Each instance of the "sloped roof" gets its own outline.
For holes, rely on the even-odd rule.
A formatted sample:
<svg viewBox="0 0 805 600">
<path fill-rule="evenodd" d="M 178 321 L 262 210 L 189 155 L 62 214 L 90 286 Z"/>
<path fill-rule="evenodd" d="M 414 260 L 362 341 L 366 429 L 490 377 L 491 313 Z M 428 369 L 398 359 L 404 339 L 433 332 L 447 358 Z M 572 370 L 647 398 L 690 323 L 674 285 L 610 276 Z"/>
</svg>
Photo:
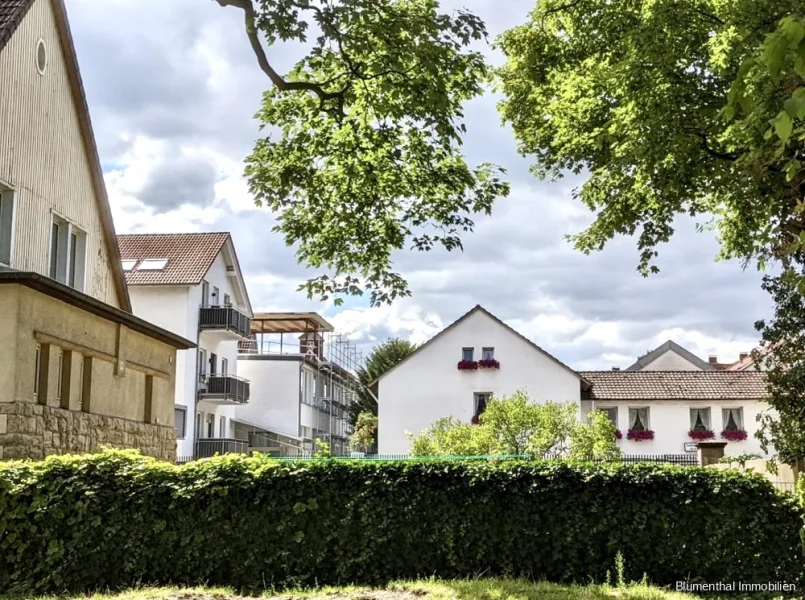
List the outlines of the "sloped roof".
<svg viewBox="0 0 805 600">
<path fill-rule="evenodd" d="M 589 382 L 581 375 L 544 350 L 533 342 L 484 308 L 479 304 L 463 315 L 433 337 L 421 345 L 412 353 L 393 367 L 384 373 L 375 381 L 370 384 L 370 387 L 421 351 L 450 330 L 456 327 L 469 317 L 477 312 L 481 312 L 492 319 L 524 341 L 533 348 L 569 372 L 579 378 L 583 388 L 589 387 Z"/>
<path fill-rule="evenodd" d="M 725 400 L 761 399 L 767 395 L 764 374 L 754 371 L 733 372 L 729 371 L 583 371 L 579 374 L 592 383 L 592 387 L 583 395 L 584 399 L 605 400 Z"/>
<path fill-rule="evenodd" d="M 71 93 L 75 106 L 81 134 L 91 173 L 92 183 L 100 216 L 105 245 L 108 253 L 118 302 L 122 310 L 131 312 L 131 305 L 125 280 L 120 262 L 113 221 L 94 135 L 72 35 L 69 26 L 64 0 L 38 0 L 51 2 L 59 37 Z M 0 53 L 15 32 L 35 0 L 0 0 Z"/>
<path fill-rule="evenodd" d="M 34 0 L 0 0 L 0 51 L 11 37 L 33 3 Z"/>
<path fill-rule="evenodd" d="M 653 362 L 666 352 L 671 351 L 677 354 L 689 362 L 697 366 L 705 371 L 713 371 L 717 368 L 715 365 L 701 359 L 672 340 L 668 340 L 663 344 L 638 359 L 635 363 L 623 370 L 628 371 L 638 371 L 644 368 L 649 364 Z"/>
<path fill-rule="evenodd" d="M 165 268 L 158 270 L 131 270 L 125 272 L 126 280 L 129 285 L 196 285 L 201 283 L 215 259 L 230 238 L 230 234 L 226 232 L 210 233 L 166 234 L 131 234 L 118 236 L 121 260 L 168 259 Z"/>
</svg>

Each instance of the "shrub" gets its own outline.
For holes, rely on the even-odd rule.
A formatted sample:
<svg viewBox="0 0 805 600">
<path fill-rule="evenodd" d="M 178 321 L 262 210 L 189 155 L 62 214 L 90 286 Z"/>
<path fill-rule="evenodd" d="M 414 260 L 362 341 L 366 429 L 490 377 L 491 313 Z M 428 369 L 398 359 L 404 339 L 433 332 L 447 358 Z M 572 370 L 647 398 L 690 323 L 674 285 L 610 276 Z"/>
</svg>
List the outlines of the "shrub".
<svg viewBox="0 0 805 600">
<path fill-rule="evenodd" d="M 560 582 L 603 581 L 618 552 L 624 556 L 627 580 L 647 577 L 661 586 L 679 581 L 800 582 L 803 556 L 799 543 L 800 516 L 794 499 L 777 492 L 759 476 L 709 469 L 651 465 L 606 465 L 560 462 L 469 463 L 434 460 L 386 462 L 322 459 L 280 462 L 263 457 L 223 456 L 176 466 L 140 457 L 132 452 L 113 451 L 81 457 L 53 457 L 41 462 L 11 462 L 0 465 L 0 592 L 45 593 L 156 584 L 231 586 L 247 591 L 273 587 L 355 583 L 370 584 L 435 575 L 446 578 L 511 575 Z"/>
</svg>

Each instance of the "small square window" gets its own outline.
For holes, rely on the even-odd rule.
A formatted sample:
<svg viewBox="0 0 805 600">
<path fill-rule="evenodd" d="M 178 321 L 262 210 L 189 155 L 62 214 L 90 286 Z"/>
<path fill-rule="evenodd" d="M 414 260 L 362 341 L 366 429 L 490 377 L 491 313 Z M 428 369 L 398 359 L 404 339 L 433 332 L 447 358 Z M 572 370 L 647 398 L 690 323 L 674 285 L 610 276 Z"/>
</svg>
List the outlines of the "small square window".
<svg viewBox="0 0 805 600">
<path fill-rule="evenodd" d="M 743 412 L 742 408 L 725 408 L 722 410 L 723 426 L 723 431 L 738 431 L 744 429 L 743 422 Z"/>
<path fill-rule="evenodd" d="M 611 422 L 617 429 L 618 425 L 618 407 L 602 407 L 597 409 L 606 414 L 608 418 Z"/>
<path fill-rule="evenodd" d="M 485 347 L 483 348 L 482 349 L 482 359 L 485 360 L 494 360 L 494 348 L 490 347 Z"/>
<path fill-rule="evenodd" d="M 462 360 L 465 361 L 470 361 L 474 360 L 474 348 L 470 347 L 466 347 L 462 349 Z"/>
<path fill-rule="evenodd" d="M 710 408 L 690 408 L 690 415 L 691 431 L 708 431 L 711 429 Z"/>
<path fill-rule="evenodd" d="M 642 407 L 640 408 L 629 408 L 629 424 L 631 430 L 638 431 L 645 431 L 650 430 L 649 415 L 649 407 Z"/>
</svg>

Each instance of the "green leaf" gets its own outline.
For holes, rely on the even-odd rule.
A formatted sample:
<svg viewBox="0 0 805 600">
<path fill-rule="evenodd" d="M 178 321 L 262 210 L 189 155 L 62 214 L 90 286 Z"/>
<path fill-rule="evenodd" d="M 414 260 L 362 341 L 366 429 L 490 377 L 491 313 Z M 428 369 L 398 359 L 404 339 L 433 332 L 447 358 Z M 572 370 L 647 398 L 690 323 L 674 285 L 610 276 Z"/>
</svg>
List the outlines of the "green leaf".
<svg viewBox="0 0 805 600">
<path fill-rule="evenodd" d="M 793 128 L 793 122 L 791 116 L 784 111 L 781 111 L 773 121 L 774 129 L 778 137 L 785 143 L 790 138 Z"/>
</svg>

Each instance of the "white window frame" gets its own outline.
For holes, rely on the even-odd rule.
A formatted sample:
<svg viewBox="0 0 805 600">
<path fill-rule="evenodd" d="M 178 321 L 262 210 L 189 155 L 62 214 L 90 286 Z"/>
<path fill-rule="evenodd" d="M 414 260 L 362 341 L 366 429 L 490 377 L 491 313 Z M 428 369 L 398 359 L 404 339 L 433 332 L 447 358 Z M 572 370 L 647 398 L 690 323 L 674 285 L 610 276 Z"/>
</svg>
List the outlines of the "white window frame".
<svg viewBox="0 0 805 600">
<path fill-rule="evenodd" d="M 175 426 L 177 439 L 185 439 L 187 432 L 187 407 L 179 405 L 174 405 L 175 415 Z M 182 413 L 182 427 L 181 431 L 180 431 L 176 417 L 177 413 Z"/>
<path fill-rule="evenodd" d="M 470 361 L 474 360 L 474 347 L 464 347 L 462 348 L 461 361 L 465 361 L 469 360 Z M 469 351 L 469 358 L 467 358 L 467 354 Z"/>
<path fill-rule="evenodd" d="M 132 271 L 137 264 L 138 263 L 138 259 L 121 259 L 121 265 L 124 272 Z"/>
<path fill-rule="evenodd" d="M 726 431 L 727 426 L 729 419 L 729 411 L 737 411 L 738 415 L 738 430 L 745 431 L 744 411 L 742 406 L 735 406 L 733 407 L 722 407 L 722 431 Z"/>
<path fill-rule="evenodd" d="M 473 393 L 473 415 L 477 417 L 480 413 L 478 412 L 481 399 L 484 398 L 484 409 L 486 409 L 493 396 L 493 393 L 488 391 L 478 391 Z"/>
<path fill-rule="evenodd" d="M 495 360 L 495 351 L 494 347 L 482 347 L 481 360 Z"/>
<path fill-rule="evenodd" d="M 199 348 L 198 353 L 198 377 L 200 381 L 206 380 L 207 375 L 208 359 L 207 350 L 203 348 Z"/>
<path fill-rule="evenodd" d="M 226 376 L 229 374 L 228 371 L 228 359 L 222 356 L 221 361 L 221 371 L 220 375 L 222 376 Z"/>
<path fill-rule="evenodd" d="M 14 190 L 10 187 L 5 185 L 0 182 L 0 264 L 11 268 L 13 260 L 15 235 L 16 205 L 16 200 Z"/>
<path fill-rule="evenodd" d="M 223 299 L 224 304 L 222 304 L 226 307 L 228 307 L 232 306 L 230 294 L 224 294 L 224 301 Z"/>
<path fill-rule="evenodd" d="M 651 430 L 650 419 L 650 406 L 631 406 L 627 409 L 629 410 L 628 416 L 629 416 L 628 428 L 632 429 L 634 422 L 632 418 L 632 410 L 636 411 L 645 410 L 646 416 L 645 422 L 642 423 L 644 430 L 648 431 Z"/>
<path fill-rule="evenodd" d="M 49 247 L 48 276 L 65 285 L 82 292 L 85 288 L 87 252 L 87 232 L 57 213 L 53 212 L 51 218 Z M 57 236 L 54 240 L 54 232 Z"/>
<path fill-rule="evenodd" d="M 218 287 L 213 285 L 212 289 L 212 293 L 211 298 L 215 300 L 212 302 L 212 306 L 219 306 L 221 305 L 220 300 L 220 291 Z"/>
<path fill-rule="evenodd" d="M 690 430 L 693 432 L 697 418 L 700 414 L 703 415 L 702 421 L 707 431 L 712 430 L 712 412 L 710 407 L 690 407 L 689 411 L 690 417 Z"/>
<path fill-rule="evenodd" d="M 203 307 L 208 307 L 209 305 L 210 284 L 205 279 L 202 283 L 202 287 L 201 294 L 202 292 L 201 305 Z"/>
<path fill-rule="evenodd" d="M 215 437 L 215 413 L 206 413 L 205 426 L 205 430 L 207 434 L 207 438 L 210 439 Z"/>
<path fill-rule="evenodd" d="M 228 437 L 229 436 L 225 435 L 226 431 L 226 427 L 227 425 L 225 416 L 220 416 L 219 421 L 219 437 L 224 439 Z"/>
</svg>

